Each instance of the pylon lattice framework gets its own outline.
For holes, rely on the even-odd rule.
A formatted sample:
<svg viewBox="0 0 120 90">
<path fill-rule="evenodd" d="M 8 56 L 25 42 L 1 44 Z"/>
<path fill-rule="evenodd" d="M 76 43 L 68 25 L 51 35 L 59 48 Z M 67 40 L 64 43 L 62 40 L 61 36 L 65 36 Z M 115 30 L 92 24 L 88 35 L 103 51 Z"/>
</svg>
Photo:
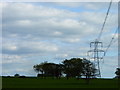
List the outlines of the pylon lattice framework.
<svg viewBox="0 0 120 90">
<path fill-rule="evenodd" d="M 95 41 L 90 43 L 90 48 L 92 49 L 88 51 L 88 56 L 90 56 L 90 61 L 93 62 L 93 63 L 98 71 L 97 76 L 100 77 L 101 77 L 100 66 L 100 60 L 104 59 L 103 58 L 103 54 L 104 56 L 105 52 L 106 51 L 102 50 L 103 45 L 102 42 L 101 42 L 96 39 Z M 92 48 L 93 46 L 93 50 Z"/>
</svg>

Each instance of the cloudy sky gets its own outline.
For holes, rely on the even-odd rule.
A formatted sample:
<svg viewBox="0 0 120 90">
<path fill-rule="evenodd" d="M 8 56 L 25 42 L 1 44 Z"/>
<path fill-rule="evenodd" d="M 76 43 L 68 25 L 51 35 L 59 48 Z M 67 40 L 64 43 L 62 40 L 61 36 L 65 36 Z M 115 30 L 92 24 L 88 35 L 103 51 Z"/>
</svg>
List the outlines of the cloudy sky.
<svg viewBox="0 0 120 90">
<path fill-rule="evenodd" d="M 61 63 L 64 59 L 69 59 L 74 57 L 78 58 L 90 58 L 85 55 L 87 55 L 87 51 L 90 50 L 89 43 L 95 40 L 98 36 L 100 32 L 109 4 L 110 3 L 100 2 L 79 2 L 75 3 L 71 2 L 31 2 L 33 3 L 27 2 L 28 3 L 22 2 L 24 3 L 6 3 L 2 4 L 2 17 L 2 35 L 0 35 L 0 40 L 2 40 L 2 48 L 0 48 L 2 51 L 1 56 L 2 54 L 1 60 L 2 58 L 2 75 L 13 75 L 17 73 L 21 75 L 26 75 L 35 76 L 36 74 L 33 69 L 33 65 L 38 64 L 45 61 L 57 63 Z M 102 61 L 100 62 L 101 66 L 102 77 L 113 77 L 115 76 L 114 72 L 118 66 L 118 54 L 117 50 L 118 48 L 117 39 L 117 35 L 116 35 L 112 45 L 108 51 L 108 52 Z M 118 16 L 118 8 L 117 3 L 113 2 L 111 7 L 109 15 L 100 41 L 102 41 L 104 45 L 103 50 L 105 50 L 109 43 L 114 33 L 117 28 Z"/>
</svg>

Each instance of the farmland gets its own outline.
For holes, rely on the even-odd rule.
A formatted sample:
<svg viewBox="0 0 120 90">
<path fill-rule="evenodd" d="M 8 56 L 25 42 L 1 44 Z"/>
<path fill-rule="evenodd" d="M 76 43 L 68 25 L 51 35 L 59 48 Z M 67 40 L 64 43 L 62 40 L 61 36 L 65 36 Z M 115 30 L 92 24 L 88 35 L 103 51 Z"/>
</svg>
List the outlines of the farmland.
<svg viewBox="0 0 120 90">
<path fill-rule="evenodd" d="M 3 77 L 2 80 L 2 88 L 118 88 L 118 80 L 116 79 L 91 79 L 89 84 L 87 86 L 86 81 L 85 79 L 80 79 L 78 80 L 74 78 L 71 78 L 67 80 L 66 78 L 57 79 L 53 78 L 48 78 L 42 79 L 44 78 L 31 77 L 21 78 L 7 77 Z"/>
</svg>

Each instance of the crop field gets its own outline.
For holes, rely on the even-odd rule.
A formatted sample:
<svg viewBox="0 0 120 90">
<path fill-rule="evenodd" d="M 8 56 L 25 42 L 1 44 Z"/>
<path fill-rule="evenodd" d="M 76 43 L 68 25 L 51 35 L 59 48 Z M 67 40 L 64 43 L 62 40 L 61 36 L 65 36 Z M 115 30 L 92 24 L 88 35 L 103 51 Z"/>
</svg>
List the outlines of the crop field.
<svg viewBox="0 0 120 90">
<path fill-rule="evenodd" d="M 2 79 L 2 88 L 118 88 L 119 84 L 118 85 L 118 80 L 116 79 L 91 79 L 89 83 L 90 84 L 86 84 L 86 80 L 84 79 L 80 79 L 78 80 L 74 78 L 71 78 L 67 80 L 66 78 L 57 79 L 51 78 L 46 78 L 44 79 L 35 77 L 33 78 L 11 78 L 5 77 L 3 78 Z"/>
</svg>

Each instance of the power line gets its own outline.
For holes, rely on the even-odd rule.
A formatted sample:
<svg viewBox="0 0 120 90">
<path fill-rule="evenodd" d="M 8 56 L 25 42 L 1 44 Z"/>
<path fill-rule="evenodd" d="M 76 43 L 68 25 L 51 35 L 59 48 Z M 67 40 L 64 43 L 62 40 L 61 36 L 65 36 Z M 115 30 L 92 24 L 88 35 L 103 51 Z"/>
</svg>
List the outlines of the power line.
<svg viewBox="0 0 120 90">
<path fill-rule="evenodd" d="M 108 50 L 112 44 L 114 39 L 115 39 L 115 37 L 119 29 L 119 26 L 114 33 L 114 34 L 111 40 L 110 41 L 110 42 L 107 47 L 103 56 L 102 55 L 103 62 L 104 64 L 104 56 L 105 58 L 107 51 L 108 53 Z M 114 41 L 115 44 L 116 41 L 118 40 Z"/>
<path fill-rule="evenodd" d="M 111 1 L 108 8 L 106 16 L 104 21 L 100 32 L 98 36 L 98 40 L 97 38 L 98 41 L 101 37 L 102 33 L 104 29 L 104 27 L 106 23 L 107 18 L 109 13 L 112 2 L 112 0 Z"/>
<path fill-rule="evenodd" d="M 110 47 L 111 46 L 114 39 L 118 31 L 119 27 L 118 27 L 115 32 L 110 42 L 105 51 L 105 56 L 107 52 Z"/>
</svg>

